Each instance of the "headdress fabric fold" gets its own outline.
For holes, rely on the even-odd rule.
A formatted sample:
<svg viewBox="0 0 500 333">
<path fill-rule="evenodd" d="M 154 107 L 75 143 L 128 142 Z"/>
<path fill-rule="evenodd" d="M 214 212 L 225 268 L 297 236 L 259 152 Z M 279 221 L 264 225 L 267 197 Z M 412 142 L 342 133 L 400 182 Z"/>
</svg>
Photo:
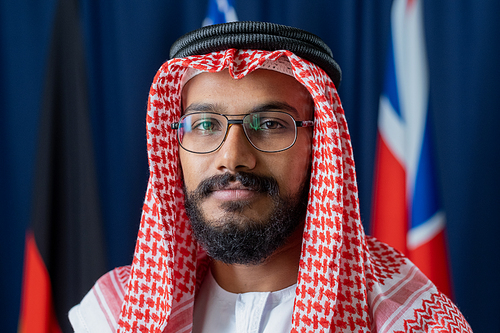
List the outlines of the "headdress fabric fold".
<svg viewBox="0 0 500 333">
<path fill-rule="evenodd" d="M 175 132 L 169 126 L 181 117 L 180 99 L 182 78 L 188 67 L 209 73 L 227 70 L 234 79 L 241 79 L 251 72 L 260 68 L 267 59 L 288 58 L 295 78 L 308 89 L 315 103 L 311 179 L 292 323 L 292 332 L 367 332 L 385 327 L 391 331 L 403 330 L 422 316 L 436 317 L 436 325 L 456 323 L 458 317 L 462 330 L 468 332 L 467 324 L 453 304 L 444 296 L 403 256 L 382 243 L 365 236 L 360 220 L 354 163 L 349 133 L 340 100 L 332 80 L 321 68 L 289 51 L 273 51 L 228 49 L 207 54 L 171 59 L 160 68 L 151 87 L 148 103 L 147 126 L 147 140 L 150 175 L 137 243 L 126 293 L 118 322 L 118 332 L 187 332 L 191 330 L 193 309 L 196 291 L 207 269 L 208 261 L 206 255 L 193 238 L 183 204 L 184 197 L 178 159 L 178 145 Z"/>
</svg>

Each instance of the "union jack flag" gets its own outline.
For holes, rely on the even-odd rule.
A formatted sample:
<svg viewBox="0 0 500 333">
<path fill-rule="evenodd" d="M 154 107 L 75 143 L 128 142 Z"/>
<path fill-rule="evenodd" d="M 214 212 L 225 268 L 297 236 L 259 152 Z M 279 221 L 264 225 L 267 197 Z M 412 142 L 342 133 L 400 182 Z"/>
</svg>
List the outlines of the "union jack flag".
<svg viewBox="0 0 500 333">
<path fill-rule="evenodd" d="M 446 219 L 439 198 L 434 159 L 432 128 L 432 120 L 429 114 L 431 106 L 429 102 L 429 77 L 424 36 L 422 0 L 394 0 L 391 13 L 391 35 L 383 91 L 380 98 L 372 215 L 371 234 L 402 252 L 412 261 L 432 280 L 441 291 L 451 297 L 452 292 L 445 234 Z"/>
</svg>

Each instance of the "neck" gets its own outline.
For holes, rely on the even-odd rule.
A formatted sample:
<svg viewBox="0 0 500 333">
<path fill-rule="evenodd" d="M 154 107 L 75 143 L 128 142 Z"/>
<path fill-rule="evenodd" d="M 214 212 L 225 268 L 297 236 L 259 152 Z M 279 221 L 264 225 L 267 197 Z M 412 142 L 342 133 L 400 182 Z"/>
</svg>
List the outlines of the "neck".
<svg viewBox="0 0 500 333">
<path fill-rule="evenodd" d="M 291 236 L 288 242 L 274 253 L 261 264 L 254 265 L 226 264 L 222 262 L 214 260 L 211 265 L 212 274 L 220 287 L 227 291 L 234 293 L 259 292 L 267 292 L 280 290 L 295 284 L 297 280 L 301 251 L 302 235 L 303 229 L 299 227 L 297 231 Z"/>
</svg>

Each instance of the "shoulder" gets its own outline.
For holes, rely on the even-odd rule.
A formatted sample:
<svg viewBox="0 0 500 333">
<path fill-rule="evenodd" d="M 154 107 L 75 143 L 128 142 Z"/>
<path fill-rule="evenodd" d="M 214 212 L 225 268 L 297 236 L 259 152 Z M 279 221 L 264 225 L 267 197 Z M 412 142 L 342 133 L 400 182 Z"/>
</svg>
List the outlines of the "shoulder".
<svg viewBox="0 0 500 333">
<path fill-rule="evenodd" d="M 375 331 L 388 331 L 401 333 L 406 332 L 420 332 L 424 331 L 441 332 L 472 332 L 471 328 L 454 303 L 437 289 L 433 283 L 409 260 L 402 254 L 388 245 L 374 238 L 366 236 L 370 259 L 370 267 L 367 282 L 369 286 L 368 297 L 370 310 L 373 320 L 372 324 Z"/>
<path fill-rule="evenodd" d="M 130 274 L 130 265 L 116 268 L 102 276 L 82 300 L 81 303 L 73 307 L 69 313 L 69 319 L 76 333 L 105 332 L 115 332 L 128 282 Z"/>
</svg>

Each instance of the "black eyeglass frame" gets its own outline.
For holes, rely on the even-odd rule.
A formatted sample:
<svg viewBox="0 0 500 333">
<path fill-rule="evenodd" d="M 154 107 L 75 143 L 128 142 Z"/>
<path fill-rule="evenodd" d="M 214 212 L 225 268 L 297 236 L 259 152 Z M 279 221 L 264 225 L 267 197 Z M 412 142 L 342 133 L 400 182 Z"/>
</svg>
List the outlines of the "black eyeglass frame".
<svg viewBox="0 0 500 333">
<path fill-rule="evenodd" d="M 286 112 L 280 111 L 264 111 L 254 112 L 243 114 L 230 115 L 230 117 L 244 117 L 240 119 L 229 119 L 227 115 L 219 113 L 213 112 L 199 111 L 201 112 L 193 112 L 183 115 L 178 122 L 171 123 L 170 126 L 171 129 L 177 130 L 176 136 L 179 144 L 181 148 L 189 152 L 197 154 L 206 154 L 211 153 L 218 150 L 224 143 L 227 137 L 230 127 L 235 124 L 239 125 L 243 125 L 245 118 L 253 114 L 259 113 L 263 112 L 268 113 L 272 112 L 285 114 L 291 117 L 295 125 L 295 134 L 293 142 L 287 147 L 282 149 L 276 150 L 263 150 L 255 146 L 253 142 L 249 138 L 244 126 L 243 127 L 246 138 L 251 145 L 257 150 L 263 152 L 270 153 L 274 153 L 284 151 L 291 148 L 295 143 L 297 139 L 297 129 L 301 127 L 312 127 L 314 124 L 314 120 L 297 121 L 292 115 Z M 216 148 L 207 152 L 198 152 L 187 149 L 181 144 L 179 137 L 179 125 L 185 117 L 195 114 L 212 114 L 222 116 L 227 119 L 227 124 L 226 129 L 223 140 L 221 142 Z"/>
</svg>

